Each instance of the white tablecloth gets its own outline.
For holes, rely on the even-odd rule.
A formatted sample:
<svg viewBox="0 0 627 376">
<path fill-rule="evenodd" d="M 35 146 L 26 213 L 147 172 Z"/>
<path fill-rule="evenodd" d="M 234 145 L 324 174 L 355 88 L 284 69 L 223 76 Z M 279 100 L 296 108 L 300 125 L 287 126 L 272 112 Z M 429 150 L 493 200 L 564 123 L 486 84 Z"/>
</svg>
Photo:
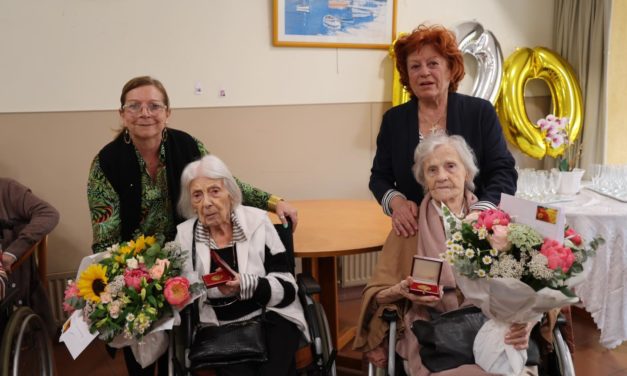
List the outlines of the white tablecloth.
<svg viewBox="0 0 627 376">
<path fill-rule="evenodd" d="M 577 287 L 576 292 L 581 299 L 585 308 L 591 315 L 601 332 L 600 339 L 600 344 L 609 349 L 615 348 L 627 339 L 627 290 L 625 286 L 627 281 L 627 204 L 604 196 L 583 188 L 573 201 L 554 204 L 565 209 L 566 223 L 589 240 L 596 235 L 601 235 L 607 242 L 598 249 L 594 266 L 584 283 Z"/>
</svg>

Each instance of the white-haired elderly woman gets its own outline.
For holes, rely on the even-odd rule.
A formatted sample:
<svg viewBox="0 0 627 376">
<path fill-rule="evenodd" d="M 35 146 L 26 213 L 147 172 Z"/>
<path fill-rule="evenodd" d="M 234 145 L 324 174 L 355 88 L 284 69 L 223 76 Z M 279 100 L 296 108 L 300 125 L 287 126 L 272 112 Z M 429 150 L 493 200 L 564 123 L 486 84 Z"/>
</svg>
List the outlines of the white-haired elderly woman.
<svg viewBox="0 0 627 376">
<path fill-rule="evenodd" d="M 284 247 L 266 212 L 259 209 L 241 205 L 242 195 L 236 182 L 226 165 L 217 156 L 209 155 L 186 166 L 181 177 L 181 193 L 178 209 L 188 220 L 177 226 L 176 240 L 185 251 L 195 247 L 195 270 L 190 254 L 185 266 L 187 272 L 197 273 L 199 277 L 216 271 L 217 267 L 211 260 L 210 251 L 215 251 L 236 273 L 235 279 L 220 286 L 206 289 L 199 301 L 200 324 L 219 325 L 252 318 L 260 315 L 265 306 L 268 361 L 263 363 L 247 363 L 217 369 L 218 375 L 288 375 L 295 374 L 294 356 L 301 338 L 307 337 L 307 329 L 302 307 L 297 298 L 297 288 Z"/>
<path fill-rule="evenodd" d="M 417 255 L 437 258 L 445 247 L 446 236 L 440 205 L 445 204 L 458 219 L 463 219 L 477 199 L 472 192 L 474 188 L 473 180 L 478 172 L 473 152 L 462 137 L 437 134 L 424 139 L 415 150 L 413 172 L 417 181 L 425 190 L 425 196 L 420 205 L 418 220 L 418 230 L 416 235 L 406 238 L 391 231 L 381 252 L 373 275 L 363 292 L 363 298 L 354 349 L 366 352 L 367 359 L 379 367 L 384 368 L 387 362 L 387 334 L 388 326 L 380 317 L 384 309 L 389 308 L 397 311 L 402 319 L 398 326 L 397 354 L 404 360 L 405 370 L 410 376 L 426 376 L 432 374 L 422 363 L 417 339 L 409 329 L 412 322 L 418 319 L 429 320 L 427 306 L 443 313 L 457 308 L 464 302 L 459 302 L 455 291 L 456 285 L 451 266 L 444 262 L 440 280 L 442 297 L 414 295 L 408 291 L 413 256 Z M 504 341 L 520 349 L 527 348 L 531 325 L 513 324 Z M 486 375 L 482 368 L 474 365 L 467 365 L 433 374 L 442 375 Z"/>
</svg>

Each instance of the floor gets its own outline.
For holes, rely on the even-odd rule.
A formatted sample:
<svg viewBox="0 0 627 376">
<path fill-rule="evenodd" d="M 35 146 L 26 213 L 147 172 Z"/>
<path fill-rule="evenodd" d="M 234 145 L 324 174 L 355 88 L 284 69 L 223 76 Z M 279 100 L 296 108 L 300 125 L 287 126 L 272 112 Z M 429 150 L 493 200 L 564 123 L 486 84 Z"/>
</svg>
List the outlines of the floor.
<svg viewBox="0 0 627 376">
<path fill-rule="evenodd" d="M 575 309 L 573 317 L 576 345 L 576 351 L 574 355 L 575 370 L 578 376 L 627 376 L 627 343 L 611 351 L 603 348 L 598 343 L 599 333 L 589 315 L 581 309 Z M 74 361 L 62 343 L 54 344 L 57 374 L 61 376 L 85 375 L 96 376 L 108 376 L 127 375 L 122 355 L 119 351 L 113 359 L 108 355 L 102 342 L 96 340 Z M 361 354 L 350 350 L 350 343 L 346 348 L 341 350 L 338 362 L 338 375 L 343 376 L 364 374 Z M 345 290 L 342 296 L 340 326 L 354 325 L 359 307 L 359 294 L 351 290 Z"/>
</svg>

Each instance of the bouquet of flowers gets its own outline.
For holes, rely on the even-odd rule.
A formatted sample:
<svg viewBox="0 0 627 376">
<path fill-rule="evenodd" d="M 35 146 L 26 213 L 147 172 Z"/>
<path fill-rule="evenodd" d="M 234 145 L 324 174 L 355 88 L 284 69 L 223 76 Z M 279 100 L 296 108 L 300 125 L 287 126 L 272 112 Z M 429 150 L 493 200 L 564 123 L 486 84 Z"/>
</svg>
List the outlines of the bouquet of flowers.
<svg viewBox="0 0 627 376">
<path fill-rule="evenodd" d="M 76 280 L 69 283 L 65 291 L 64 309 L 71 313 L 78 309 L 92 333 L 99 332 L 99 338 L 114 347 L 131 346 L 138 361 L 143 366 L 153 363 L 167 348 L 167 337 L 163 331 L 172 327 L 177 316 L 176 309 L 183 306 L 203 288 L 200 283 L 190 284 L 188 278 L 181 275 L 186 254 L 173 242 L 164 243 L 162 237 L 146 236 L 142 235 L 133 240 L 111 246 L 105 252 L 85 257 L 82 262 Z"/>
<path fill-rule="evenodd" d="M 475 338 L 474 351 L 476 363 L 488 372 L 503 374 L 520 374 L 526 362 L 526 351 L 518 351 L 503 341 L 511 323 L 538 321 L 544 312 L 578 302 L 571 288 L 585 279 L 585 272 L 590 269 L 589 263 L 596 250 L 604 241 L 601 237 L 596 237 L 586 246 L 581 236 L 572 229 L 566 228 L 564 243 L 543 236 L 533 228 L 527 225 L 513 222 L 508 214 L 498 209 L 493 209 L 471 214 L 461 222 L 455 219 L 444 205 L 443 211 L 448 230 L 447 251 L 441 256 L 454 267 L 458 284 L 466 299 L 483 310 L 488 319 Z"/>
</svg>

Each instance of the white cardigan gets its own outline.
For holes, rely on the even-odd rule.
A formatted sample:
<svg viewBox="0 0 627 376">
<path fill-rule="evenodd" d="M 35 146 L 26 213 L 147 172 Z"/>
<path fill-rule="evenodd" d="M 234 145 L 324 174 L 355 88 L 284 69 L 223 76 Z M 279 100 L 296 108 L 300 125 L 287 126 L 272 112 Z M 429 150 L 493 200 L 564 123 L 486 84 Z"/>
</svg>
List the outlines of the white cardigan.
<svg viewBox="0 0 627 376">
<path fill-rule="evenodd" d="M 309 340 L 309 334 L 302 307 L 297 295 L 292 303 L 282 308 L 273 307 L 283 299 L 283 290 L 277 279 L 279 278 L 293 285 L 295 290 L 298 291 L 293 275 L 289 273 L 283 273 L 273 272 L 267 275 L 264 266 L 266 245 L 273 255 L 285 252 L 285 248 L 268 216 L 266 211 L 251 207 L 240 205 L 234 211 L 246 236 L 246 241 L 236 243 L 237 259 L 240 274 L 251 274 L 267 278 L 271 287 L 271 298 L 266 307 L 267 311 L 273 311 L 295 324 L 301 331 L 306 339 Z M 189 252 L 182 272 L 193 282 L 200 282 L 202 275 L 210 273 L 211 261 L 207 244 L 196 241 L 196 268 L 194 272 L 191 256 L 193 233 L 194 217 L 178 225 L 176 239 L 182 250 Z M 220 325 L 212 307 L 203 303 L 199 304 L 200 321 L 207 324 Z M 204 302 L 208 294 L 214 298 L 223 296 L 216 287 L 205 291 L 200 298 L 200 302 Z M 261 313 L 261 309 L 240 319 L 243 320 Z"/>
</svg>

